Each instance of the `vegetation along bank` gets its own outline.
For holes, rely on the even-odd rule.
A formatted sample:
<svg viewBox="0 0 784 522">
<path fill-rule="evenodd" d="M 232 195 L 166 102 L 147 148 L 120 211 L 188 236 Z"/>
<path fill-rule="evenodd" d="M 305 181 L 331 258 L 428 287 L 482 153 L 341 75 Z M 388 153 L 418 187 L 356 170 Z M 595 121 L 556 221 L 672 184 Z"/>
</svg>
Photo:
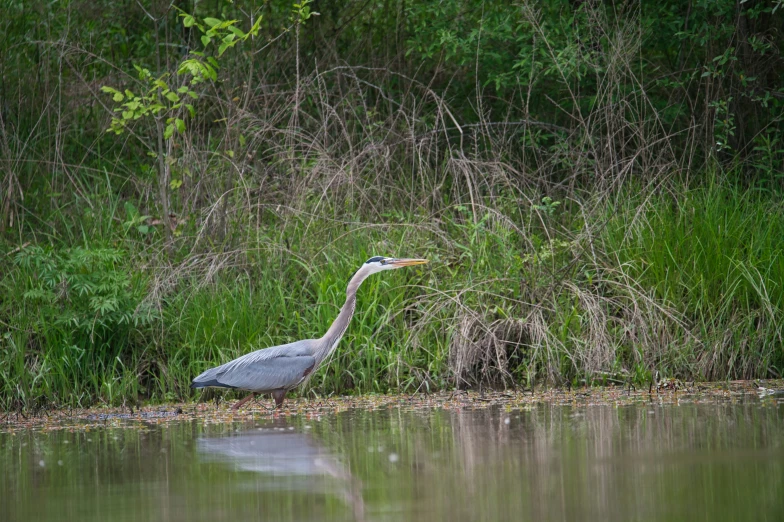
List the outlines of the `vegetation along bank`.
<svg viewBox="0 0 784 522">
<path fill-rule="evenodd" d="M 692 381 L 781 377 L 784 367 L 782 308 L 784 304 L 784 61 L 784 9 L 779 0 L 606 3 L 555 1 L 450 1 L 302 2 L 248 0 L 162 3 L 111 1 L 97 11 L 91 1 L 6 3 L 0 59 L 0 407 L 7 409 L 193 399 L 190 380 L 205 369 L 257 348 L 323 335 L 344 301 L 346 282 L 362 262 L 374 255 L 428 258 L 431 264 L 367 280 L 359 292 L 358 313 L 331 362 L 320 369 L 304 394 L 432 391 L 468 387 L 646 383 L 655 375 Z"/>
</svg>

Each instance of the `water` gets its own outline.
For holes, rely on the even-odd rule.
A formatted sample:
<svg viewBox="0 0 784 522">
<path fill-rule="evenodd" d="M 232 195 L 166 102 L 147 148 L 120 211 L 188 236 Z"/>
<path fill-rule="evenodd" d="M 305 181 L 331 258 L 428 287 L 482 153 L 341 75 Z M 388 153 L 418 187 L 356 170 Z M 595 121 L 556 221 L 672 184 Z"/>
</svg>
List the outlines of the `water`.
<svg viewBox="0 0 784 522">
<path fill-rule="evenodd" d="M 379 411 L 351 411 L 314 418 L 297 417 L 212 425 L 192 420 L 161 425 L 123 420 L 124 427 L 92 427 L 88 430 L 0 434 L 0 521 L 238 521 L 242 520 L 299 521 L 351 520 L 462 521 L 578 520 L 589 521 L 784 521 L 784 403 L 741 403 L 567 407 L 539 405 L 526 410 L 507 411 L 501 407 L 464 411 L 387 409 Z"/>
</svg>

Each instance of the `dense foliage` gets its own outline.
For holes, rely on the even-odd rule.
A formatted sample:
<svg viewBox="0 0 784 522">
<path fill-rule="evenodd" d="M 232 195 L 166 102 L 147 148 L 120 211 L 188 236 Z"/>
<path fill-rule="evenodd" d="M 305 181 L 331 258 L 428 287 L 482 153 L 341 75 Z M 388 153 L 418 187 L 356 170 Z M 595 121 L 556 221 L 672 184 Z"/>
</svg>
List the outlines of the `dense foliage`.
<svg viewBox="0 0 784 522">
<path fill-rule="evenodd" d="M 362 287 L 357 317 L 334 360 L 312 381 L 311 393 L 429 389 L 471 385 L 517 385 L 646 381 L 656 374 L 692 379 L 779 377 L 784 369 L 782 310 L 784 303 L 784 124 L 784 6 L 780 0 L 658 2 L 534 1 L 301 1 L 162 1 L 58 2 L 4 0 L 0 36 L 0 402 L 5 408 L 188 397 L 190 377 L 207 367 L 259 347 L 322 334 L 342 303 L 345 280 L 371 254 L 429 257 L 428 269 L 375 276 Z"/>
</svg>

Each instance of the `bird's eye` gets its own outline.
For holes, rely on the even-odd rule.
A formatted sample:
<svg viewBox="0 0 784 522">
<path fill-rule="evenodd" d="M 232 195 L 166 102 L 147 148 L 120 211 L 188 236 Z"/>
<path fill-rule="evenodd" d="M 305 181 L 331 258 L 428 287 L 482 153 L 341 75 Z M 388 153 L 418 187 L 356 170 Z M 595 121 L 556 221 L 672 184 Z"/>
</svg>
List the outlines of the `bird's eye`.
<svg viewBox="0 0 784 522">
<path fill-rule="evenodd" d="M 380 260 L 381 265 L 385 265 L 386 264 L 386 260 L 382 259 L 383 260 Z"/>
</svg>

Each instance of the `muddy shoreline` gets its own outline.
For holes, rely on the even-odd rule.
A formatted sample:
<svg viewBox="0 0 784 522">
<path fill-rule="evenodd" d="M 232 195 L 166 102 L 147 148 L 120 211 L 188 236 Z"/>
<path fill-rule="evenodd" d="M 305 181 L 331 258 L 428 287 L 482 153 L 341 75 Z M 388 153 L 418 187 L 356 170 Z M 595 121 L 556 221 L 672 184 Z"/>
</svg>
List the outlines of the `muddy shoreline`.
<svg viewBox="0 0 784 522">
<path fill-rule="evenodd" d="M 620 407 L 628 405 L 646 403 L 668 405 L 761 401 L 772 404 L 784 404 L 784 379 L 703 383 L 668 381 L 660 384 L 657 389 L 642 389 L 620 385 L 603 387 L 539 389 L 535 391 L 456 391 L 427 394 L 369 395 L 320 398 L 288 398 L 282 410 L 275 410 L 272 399 L 262 398 L 249 402 L 239 411 L 231 410 L 232 401 L 220 401 L 154 404 L 137 407 L 122 406 L 118 407 L 100 406 L 88 408 L 43 409 L 36 411 L 7 411 L 0 414 L 0 433 L 12 433 L 29 430 L 40 431 L 65 430 L 74 431 L 89 430 L 107 426 L 111 427 L 155 425 L 194 420 L 206 423 L 230 423 L 257 419 L 302 416 L 313 418 L 354 409 L 370 410 L 396 408 L 411 410 L 424 410 L 438 408 L 449 410 L 475 409 L 499 406 L 509 411 L 529 408 L 542 403 L 559 406 L 586 407 L 609 405 Z"/>
</svg>

